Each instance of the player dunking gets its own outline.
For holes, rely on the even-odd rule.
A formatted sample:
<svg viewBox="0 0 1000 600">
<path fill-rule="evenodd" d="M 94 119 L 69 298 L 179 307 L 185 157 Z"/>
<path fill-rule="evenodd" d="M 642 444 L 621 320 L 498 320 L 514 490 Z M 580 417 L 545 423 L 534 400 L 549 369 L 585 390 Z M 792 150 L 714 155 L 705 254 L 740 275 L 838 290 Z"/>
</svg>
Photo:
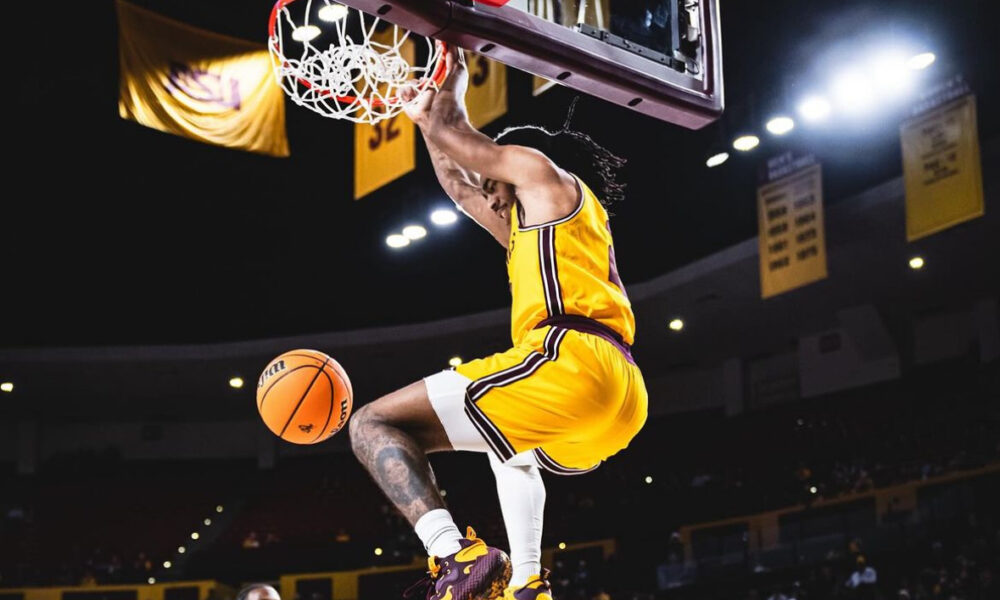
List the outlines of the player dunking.
<svg viewBox="0 0 1000 600">
<path fill-rule="evenodd" d="M 545 491 L 539 467 L 561 475 L 585 473 L 628 445 L 647 419 L 647 394 L 642 377 L 630 354 L 635 319 L 617 272 L 607 213 L 599 200 L 618 200 L 624 187 L 615 182 L 615 171 L 623 162 L 582 134 L 565 130 L 553 133 L 537 127 L 512 128 L 493 141 L 470 126 L 463 103 L 468 77 L 459 49 L 448 54 L 450 75 L 439 91 L 405 92 L 409 116 L 420 127 L 440 183 L 460 209 L 491 233 L 506 250 L 512 301 L 512 349 L 430 376 L 362 407 L 349 423 L 352 450 L 393 504 L 413 524 L 430 557 L 429 600 L 486 600 L 503 596 L 510 600 L 551 600 L 551 588 L 540 566 Z M 426 453 L 453 450 L 486 452 L 490 457 L 512 557 L 476 538 L 471 528 L 464 539 L 442 501 Z"/>
</svg>

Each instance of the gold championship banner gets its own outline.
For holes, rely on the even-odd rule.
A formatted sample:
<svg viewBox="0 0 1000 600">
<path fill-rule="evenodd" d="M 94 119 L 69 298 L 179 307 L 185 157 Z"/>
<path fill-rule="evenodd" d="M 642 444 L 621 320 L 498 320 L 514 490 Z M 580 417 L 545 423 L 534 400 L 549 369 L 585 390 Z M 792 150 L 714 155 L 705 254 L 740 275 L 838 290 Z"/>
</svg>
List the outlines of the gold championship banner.
<svg viewBox="0 0 1000 600">
<path fill-rule="evenodd" d="M 119 111 L 121 117 L 161 131 L 212 144 L 281 157 L 290 155 L 285 127 L 285 108 L 283 94 L 274 79 L 270 55 L 264 46 L 194 28 L 118 0 L 116 4 L 119 23 L 120 88 Z"/>
<path fill-rule="evenodd" d="M 984 198 L 978 138 L 975 96 L 967 95 L 905 122 L 901 127 L 901 138 L 906 204 L 906 232 L 908 241 L 919 239 L 984 214 Z"/>
<path fill-rule="evenodd" d="M 354 163 L 354 198 L 356 201 L 413 170 L 416 163 L 415 134 L 415 126 L 406 115 L 402 113 L 374 124 L 360 123 L 355 124 Z M 400 50 L 400 55 L 412 64 L 415 56 L 413 40 L 406 40 Z M 387 44 L 394 43 L 390 37 L 380 40 L 375 35 L 374 40 Z"/>
<path fill-rule="evenodd" d="M 477 129 L 481 128 L 505 114 L 508 108 L 507 99 L 507 71 L 505 65 L 474 53 L 466 52 L 466 57 L 469 73 L 469 83 L 465 98 L 470 122 Z"/>
<path fill-rule="evenodd" d="M 762 297 L 767 298 L 827 277 L 827 265 L 824 228 L 821 166 L 816 164 L 795 170 L 788 168 L 797 166 L 790 156 L 778 158 L 781 177 L 758 188 L 758 206 L 760 273 Z M 813 162 L 810 156 L 805 162 Z"/>
</svg>

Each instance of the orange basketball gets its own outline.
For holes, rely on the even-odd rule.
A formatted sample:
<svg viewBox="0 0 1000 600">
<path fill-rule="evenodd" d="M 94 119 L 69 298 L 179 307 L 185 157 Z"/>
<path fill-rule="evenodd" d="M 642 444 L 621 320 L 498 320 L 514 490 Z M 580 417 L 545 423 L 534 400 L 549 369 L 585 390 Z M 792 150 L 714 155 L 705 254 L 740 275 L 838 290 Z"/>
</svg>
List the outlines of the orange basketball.
<svg viewBox="0 0 1000 600">
<path fill-rule="evenodd" d="M 286 352 L 270 362 L 259 378 L 256 395 L 258 410 L 264 422 L 271 431 L 286 441 L 298 444 L 314 444 L 325 440 L 343 428 L 351 414 L 353 394 L 350 381 L 345 371 L 334 359 L 319 351 L 302 349 Z"/>
</svg>

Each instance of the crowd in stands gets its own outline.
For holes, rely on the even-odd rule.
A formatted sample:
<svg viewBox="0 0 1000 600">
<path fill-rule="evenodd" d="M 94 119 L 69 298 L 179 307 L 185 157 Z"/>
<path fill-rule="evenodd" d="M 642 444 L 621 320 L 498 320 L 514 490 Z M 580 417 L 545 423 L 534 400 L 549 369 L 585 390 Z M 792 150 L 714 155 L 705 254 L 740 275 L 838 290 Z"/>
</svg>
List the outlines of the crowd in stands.
<svg viewBox="0 0 1000 600">
<path fill-rule="evenodd" d="M 621 542 L 621 552 L 648 556 L 646 561 L 560 556 L 553 577 L 559 599 L 574 600 L 641 598 L 641 594 L 672 595 L 697 585 L 698 569 L 685 557 L 675 532 L 682 525 L 813 503 L 820 498 L 842 498 L 895 484 L 965 470 L 1000 461 L 1000 428 L 994 398 L 957 393 L 946 381 L 917 379 L 727 418 L 720 413 L 692 413 L 651 420 L 632 446 L 591 475 L 571 478 L 549 477 L 545 546 L 614 537 Z M 76 456 L 44 467 L 39 475 L 27 478 L 0 471 L 3 546 L 0 550 L 0 586 L 142 582 L 149 577 L 199 577 L 229 581 L 271 578 L 287 572 L 325 571 L 369 566 L 410 563 L 424 553 L 408 525 L 389 505 L 348 453 L 282 460 L 274 470 L 260 472 L 250 461 L 220 464 L 133 464 L 108 456 Z M 880 557 L 857 552 L 853 562 L 834 560 L 774 589 L 757 588 L 746 600 L 866 599 L 874 576 L 880 600 L 954 600 L 978 600 L 975 581 L 989 587 L 995 574 L 996 539 L 990 538 L 993 564 L 977 552 L 960 552 L 965 568 L 939 553 L 938 582 L 929 586 L 924 566 L 914 574 Z M 502 545 L 505 537 L 490 471 L 481 455 L 438 455 L 432 460 L 457 522 L 474 524 L 481 536 Z M 195 543 L 187 536 L 217 504 L 233 500 L 232 518 L 206 543 Z M 164 573 L 163 561 L 175 558 L 179 544 L 188 546 L 184 569 Z M 635 587 L 609 586 L 607 581 L 640 581 Z M 746 570 L 764 573 L 770 568 L 746 562 Z M 623 565 L 641 565 L 641 573 L 622 571 Z M 890 583 L 906 593 L 886 595 Z M 860 573 L 854 570 L 862 556 L 866 562 Z"/>
</svg>

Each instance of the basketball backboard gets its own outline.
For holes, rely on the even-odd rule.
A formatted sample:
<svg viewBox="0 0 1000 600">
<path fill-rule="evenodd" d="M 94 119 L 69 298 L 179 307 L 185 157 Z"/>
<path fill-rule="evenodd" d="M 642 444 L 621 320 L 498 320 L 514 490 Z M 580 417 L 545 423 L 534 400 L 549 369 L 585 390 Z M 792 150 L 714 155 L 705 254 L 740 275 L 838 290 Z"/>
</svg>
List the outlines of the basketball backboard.
<svg viewBox="0 0 1000 600">
<path fill-rule="evenodd" d="M 466 48 L 527 72 L 654 117 L 696 130 L 719 118 L 723 109 L 723 78 L 718 0 L 508 0 L 489 0 L 489 4 L 468 0 L 337 0 L 417 33 Z"/>
</svg>

